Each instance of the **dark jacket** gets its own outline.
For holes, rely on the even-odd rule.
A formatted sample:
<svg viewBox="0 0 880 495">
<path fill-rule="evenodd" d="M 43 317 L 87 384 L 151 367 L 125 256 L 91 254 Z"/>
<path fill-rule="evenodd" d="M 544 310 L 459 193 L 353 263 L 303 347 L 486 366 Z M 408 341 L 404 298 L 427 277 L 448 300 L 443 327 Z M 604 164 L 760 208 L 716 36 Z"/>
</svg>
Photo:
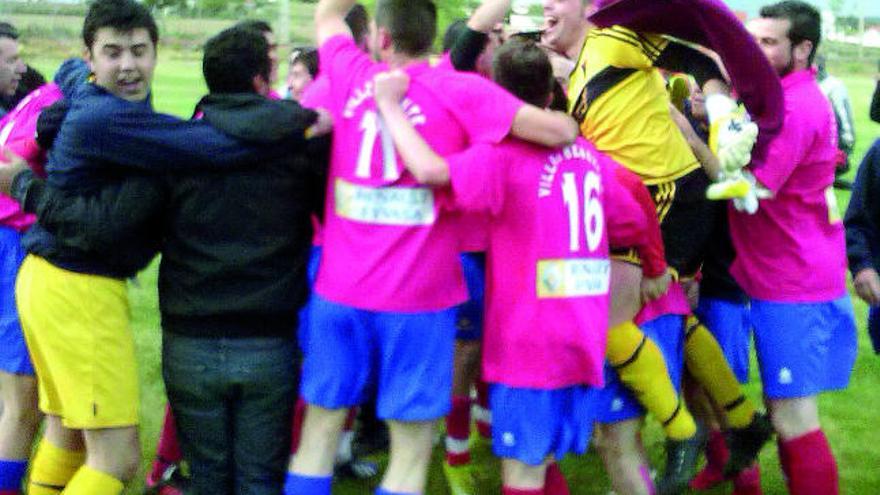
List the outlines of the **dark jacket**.
<svg viewBox="0 0 880 495">
<path fill-rule="evenodd" d="M 875 122 L 880 123 L 880 80 L 878 80 L 875 89 L 872 99 L 870 109 L 870 118 Z"/>
<path fill-rule="evenodd" d="M 858 170 L 857 176 L 853 184 L 852 193 L 844 220 L 846 231 L 846 237 L 848 264 L 853 276 L 863 269 L 870 268 L 880 269 L 880 220 L 880 139 L 878 139 L 867 152 Z"/>
<path fill-rule="evenodd" d="M 107 261 L 127 258 L 137 252 L 138 238 L 148 245 L 150 232 L 161 248 L 159 295 L 164 330 L 197 337 L 293 336 L 297 311 L 307 298 L 306 266 L 312 235 L 310 215 L 320 211 L 323 204 L 327 143 L 303 140 L 304 125 L 313 123 L 316 115 L 292 102 L 274 101 L 252 94 L 207 96 L 201 103 L 205 123 L 248 146 L 262 148 L 261 158 L 232 167 L 225 166 L 169 174 L 126 177 L 91 194 L 74 193 L 22 177 L 15 184 L 18 195 L 65 247 L 84 250 Z M 134 260 L 142 266 L 148 258 Z"/>
</svg>

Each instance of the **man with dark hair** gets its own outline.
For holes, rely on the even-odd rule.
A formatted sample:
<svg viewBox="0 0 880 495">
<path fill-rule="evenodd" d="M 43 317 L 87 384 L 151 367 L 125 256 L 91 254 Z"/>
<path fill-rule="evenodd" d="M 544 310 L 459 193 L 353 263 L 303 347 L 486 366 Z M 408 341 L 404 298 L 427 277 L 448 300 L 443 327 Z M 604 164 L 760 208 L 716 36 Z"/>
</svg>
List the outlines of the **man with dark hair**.
<svg viewBox="0 0 880 495">
<path fill-rule="evenodd" d="M 355 3 L 346 15 L 345 20 L 346 23 L 352 31 L 352 35 L 356 43 L 363 51 L 367 51 L 367 44 L 371 29 L 369 15 L 363 4 Z"/>
<path fill-rule="evenodd" d="M 274 32 L 270 24 L 264 20 L 254 19 L 238 22 L 234 27 L 254 30 L 264 36 L 266 40 L 269 59 L 270 61 L 270 72 L 268 80 L 272 87 L 278 80 L 278 71 L 280 64 L 280 60 L 278 52 L 279 46 Z M 278 97 L 278 94 L 273 89 L 269 95 L 273 97 Z"/>
<path fill-rule="evenodd" d="M 316 333 L 306 337 L 302 390 L 308 406 L 300 447 L 292 462 L 285 493 L 305 495 L 327 495 L 331 492 L 333 460 L 339 433 L 349 408 L 362 402 L 368 383 L 376 379 L 379 417 L 388 421 L 392 441 L 390 464 L 377 494 L 415 494 L 424 491 L 435 421 L 449 410 L 455 307 L 466 299 L 454 225 L 441 205 L 446 200 L 419 186 L 397 161 L 372 97 L 373 77 L 388 66 L 408 70 L 414 77 L 411 112 L 421 131 L 446 154 L 461 150 L 469 142 L 496 142 L 509 134 L 550 145 L 570 142 L 576 132 L 570 117 L 526 105 L 481 77 L 430 66 L 428 56 L 436 31 L 436 6 L 429 0 L 379 0 L 370 50 L 382 63 L 375 63 L 357 47 L 344 20 L 353 0 L 321 0 L 315 14 L 322 71 L 330 81 L 330 101 L 336 110 L 324 234 L 325 244 L 313 298 L 310 302 L 309 327 Z"/>
<path fill-rule="evenodd" d="M 551 467 L 568 452 L 584 453 L 590 437 L 597 402 L 594 387 L 602 383 L 607 321 L 620 317 L 610 308 L 611 285 L 609 247 L 615 243 L 643 246 L 652 243 L 661 249 L 644 251 L 647 262 L 665 267 L 659 228 L 650 195 L 635 175 L 624 170 L 582 138 L 564 149 L 547 149 L 508 138 L 498 145 L 479 144 L 446 159 L 436 154 L 409 122 L 399 103 L 406 93 L 408 78 L 400 72 L 376 76 L 376 99 L 406 166 L 421 183 L 451 193 L 455 206 L 466 211 L 485 211 L 490 217 L 487 232 L 492 248 L 487 254 L 487 274 L 492 290 L 487 293 L 486 346 L 483 367 L 491 387 L 493 418 L 493 450 L 502 460 L 502 495 L 540 495 L 569 493 L 558 470 L 553 474 Z M 554 79 L 550 59 L 533 41 L 512 40 L 499 49 L 492 70 L 504 87 L 532 104 L 548 104 Z"/>
<path fill-rule="evenodd" d="M 773 193 L 753 216 L 731 210 L 730 231 L 736 255 L 730 272 L 750 298 L 750 311 L 762 381 L 772 421 L 778 437 L 780 459 L 790 493 L 796 495 L 821 493 L 833 495 L 839 493 L 837 464 L 819 420 L 818 394 L 847 387 L 857 352 L 856 332 L 852 306 L 847 292 L 844 228 L 833 190 L 836 149 L 833 111 L 818 85 L 812 65 L 820 40 L 821 18 L 817 9 L 801 1 L 785 1 L 762 8 L 760 16 L 749 23 L 749 29 L 782 80 L 785 98 L 784 122 L 779 135 L 769 144 L 766 152 L 749 165 L 758 183 Z"/>
<path fill-rule="evenodd" d="M 300 102 L 306 90 L 318 76 L 318 53 L 316 49 L 309 47 L 295 48 L 291 53 L 288 66 L 287 87 L 287 93 L 286 97 Z"/>
<path fill-rule="evenodd" d="M 3 22 L 0 25 L 0 98 L 2 98 L 3 103 L 0 109 L 0 118 L 15 106 L 11 99 L 15 94 L 21 80 L 27 69 L 19 55 L 18 34 L 17 30 L 10 24 Z"/>
</svg>

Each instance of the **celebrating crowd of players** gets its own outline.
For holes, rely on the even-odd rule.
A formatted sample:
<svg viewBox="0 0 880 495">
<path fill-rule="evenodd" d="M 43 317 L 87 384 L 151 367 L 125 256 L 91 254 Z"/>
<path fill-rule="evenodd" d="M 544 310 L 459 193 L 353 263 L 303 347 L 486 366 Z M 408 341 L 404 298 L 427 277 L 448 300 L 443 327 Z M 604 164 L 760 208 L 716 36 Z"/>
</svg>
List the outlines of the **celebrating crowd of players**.
<svg viewBox="0 0 880 495">
<path fill-rule="evenodd" d="M 436 7 L 430 0 L 378 0 L 373 20 L 352 0 L 320 0 L 315 12 L 317 49 L 293 51 L 286 96 L 272 91 L 278 65 L 275 39 L 267 23 L 245 21 L 214 36 L 205 46 L 203 73 L 209 90 L 188 122 L 152 111 L 150 94 L 159 34 L 150 12 L 132 0 L 95 0 L 84 21 L 85 59 L 65 61 L 52 82 L 35 90 L 0 122 L 0 141 L 14 162 L 0 170 L 3 257 L 0 454 L 0 495 L 23 493 L 34 494 L 118 494 L 139 468 L 138 384 L 125 281 L 161 253 L 159 276 L 163 373 L 169 404 L 149 489 L 161 494 L 182 493 L 169 483 L 167 466 L 186 461 L 185 493 L 330 495 L 334 472 L 369 477 L 377 468 L 351 454 L 353 409 L 387 422 L 390 458 L 377 495 L 424 494 L 437 420 L 446 417 L 444 470 L 453 495 L 477 494 L 470 457 L 472 387 L 477 391 L 476 420 L 501 462 L 503 495 L 566 494 L 569 488 L 557 461 L 594 443 L 617 494 L 675 494 L 731 481 L 737 495 L 762 493 L 756 456 L 775 433 L 788 490 L 794 495 L 839 493 L 837 466 L 818 419 L 817 394 L 846 387 L 856 355 L 855 325 L 845 282 L 844 230 L 832 188 L 838 149 L 834 116 L 816 81 L 813 64 L 820 41 L 820 14 L 796 0 L 769 5 L 746 28 L 719 0 L 545 0 L 540 45 L 527 33 L 503 34 L 510 0 L 485 0 L 469 20 L 454 24 L 444 38 L 444 54 L 432 57 L 437 27 Z M 667 439 L 665 468 L 654 478 L 639 434 L 646 411 L 661 424 Z M 764 414 L 743 394 L 753 334 L 767 410 Z M 37 396 L 46 427 L 34 457 L 30 449 L 39 423 Z"/>
</svg>

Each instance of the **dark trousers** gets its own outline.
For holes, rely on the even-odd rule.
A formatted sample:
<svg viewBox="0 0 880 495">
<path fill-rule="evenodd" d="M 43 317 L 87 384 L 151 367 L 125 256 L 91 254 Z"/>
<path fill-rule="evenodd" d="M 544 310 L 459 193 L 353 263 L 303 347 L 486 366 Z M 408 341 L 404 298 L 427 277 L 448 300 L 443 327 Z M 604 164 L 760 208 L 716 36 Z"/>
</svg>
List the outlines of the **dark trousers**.
<svg viewBox="0 0 880 495">
<path fill-rule="evenodd" d="M 292 410 L 296 399 L 299 368 L 294 340 L 281 338 L 257 338 L 235 339 L 194 338 L 163 332 L 163 375 L 170 404 L 176 420 L 182 452 L 191 469 L 191 495 L 279 495 L 282 491 L 289 453 Z"/>
</svg>

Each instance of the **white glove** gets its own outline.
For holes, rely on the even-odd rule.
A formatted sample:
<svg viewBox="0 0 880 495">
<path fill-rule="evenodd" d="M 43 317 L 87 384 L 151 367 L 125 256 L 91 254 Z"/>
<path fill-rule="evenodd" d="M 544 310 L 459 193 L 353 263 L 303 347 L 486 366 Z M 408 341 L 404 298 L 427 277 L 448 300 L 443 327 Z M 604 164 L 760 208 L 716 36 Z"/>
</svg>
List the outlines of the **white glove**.
<svg viewBox="0 0 880 495">
<path fill-rule="evenodd" d="M 773 198 L 773 193 L 758 183 L 754 175 L 749 170 L 743 170 L 739 173 L 751 186 L 748 191 L 744 196 L 732 199 L 734 207 L 737 211 L 746 213 L 752 215 L 758 211 L 759 205 L 759 200 Z"/>
<path fill-rule="evenodd" d="M 751 152 L 758 135 L 757 125 L 753 123 L 744 108 L 737 105 L 734 100 L 724 94 L 712 94 L 706 98 L 706 107 L 710 125 L 710 148 L 718 157 L 722 170 L 731 175 L 746 166 L 751 160 Z"/>
</svg>

